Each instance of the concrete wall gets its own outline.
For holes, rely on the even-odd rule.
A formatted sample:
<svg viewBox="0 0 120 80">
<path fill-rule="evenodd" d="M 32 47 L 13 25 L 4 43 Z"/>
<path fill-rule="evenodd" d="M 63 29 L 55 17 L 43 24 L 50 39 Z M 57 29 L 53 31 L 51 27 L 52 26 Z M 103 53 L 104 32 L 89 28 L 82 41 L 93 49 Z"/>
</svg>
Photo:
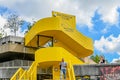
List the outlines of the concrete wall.
<svg viewBox="0 0 120 80">
<path fill-rule="evenodd" d="M 36 49 L 32 48 L 28 48 L 24 46 L 24 38 L 20 37 L 12 36 L 6 36 L 8 37 L 1 38 L 0 41 L 0 53 L 8 52 L 9 51 L 18 52 L 29 53 L 33 54 L 34 53 Z"/>
<path fill-rule="evenodd" d="M 21 67 L 25 69 L 28 69 L 30 65 L 31 65 L 33 61 L 23 60 L 11 60 L 13 61 L 9 61 L 1 63 L 0 64 L 0 80 L 2 79 L 5 80 L 9 80 L 10 77 L 11 79 L 11 75 L 12 77 L 14 73 Z"/>
<path fill-rule="evenodd" d="M 93 65 L 74 65 L 74 71 L 76 76 L 87 76 L 85 75 L 94 76 L 98 76 L 102 75 L 102 73 L 101 69 L 103 69 L 105 71 L 104 69 L 107 68 L 105 69 L 110 68 L 110 70 L 114 69 L 114 66 L 116 68 L 117 66 L 118 69 L 117 70 L 120 70 L 120 64 L 93 64 L 95 65 L 91 64 Z M 108 72 L 109 74 L 109 71 Z M 120 72 L 119 73 L 120 75 Z M 115 70 L 114 70 L 114 71 L 115 71 Z"/>
<path fill-rule="evenodd" d="M 74 66 L 75 75 L 77 76 L 81 76 L 92 75 L 90 76 L 96 75 L 100 75 L 100 72 L 98 67 L 87 65 L 88 66 L 84 66 L 80 65 L 82 66 L 78 65 L 80 66 Z"/>
<path fill-rule="evenodd" d="M 13 60 L 9 61 L 0 63 L 0 67 L 9 67 L 22 66 L 30 66 L 31 65 L 33 61 L 25 60 Z"/>
<path fill-rule="evenodd" d="M 0 38 L 0 45 L 2 45 L 6 43 L 13 42 L 17 42 L 23 44 L 24 42 L 24 38 L 23 37 L 13 36 L 5 36 L 7 37 Z"/>
<path fill-rule="evenodd" d="M 15 72 L 20 68 L 18 67 L 22 67 L 20 66 L 16 67 L 0 67 L 0 79 L 3 78 L 11 78 Z M 28 69 L 28 66 L 23 66 L 24 69 Z"/>
<path fill-rule="evenodd" d="M 12 52 L 20 52 L 25 53 L 34 54 L 35 50 L 36 49 L 30 48 L 23 47 L 25 46 L 23 44 L 11 43 L 5 43 L 7 44 L 0 45 L 0 54 L 4 53 L 5 52 L 11 51 Z"/>
<path fill-rule="evenodd" d="M 18 57 L 20 57 L 21 53 L 23 55 L 24 53 L 27 54 L 26 56 L 34 54 L 34 53 L 36 50 L 37 49 L 25 47 L 24 44 L 24 38 L 20 37 L 12 36 L 7 36 L 3 38 L 0 38 L 0 58 L 1 56 L 0 60 L 2 60 L 4 61 L 1 61 L 0 66 L 0 80 L 4 78 L 4 80 L 8 80 L 6 79 L 10 80 L 8 79 L 12 77 L 11 76 L 16 72 L 17 69 L 18 71 L 18 68 L 22 67 L 26 69 L 28 69 L 28 68 L 32 63 L 34 61 L 30 61 L 28 58 L 28 60 L 24 59 L 26 60 L 20 60 L 17 58 L 18 59 L 13 58 L 16 57 L 9 54 L 14 54 Z M 7 60 L 3 60 L 5 59 L 9 59 Z M 22 56 L 25 57 L 25 56 L 26 55 Z"/>
</svg>

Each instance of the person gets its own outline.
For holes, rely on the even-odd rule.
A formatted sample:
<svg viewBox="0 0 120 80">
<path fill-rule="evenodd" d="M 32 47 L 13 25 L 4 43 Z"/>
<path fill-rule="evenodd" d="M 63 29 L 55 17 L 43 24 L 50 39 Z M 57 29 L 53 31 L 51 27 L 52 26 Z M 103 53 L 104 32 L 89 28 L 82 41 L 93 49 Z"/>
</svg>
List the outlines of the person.
<svg viewBox="0 0 120 80">
<path fill-rule="evenodd" d="M 103 56 L 100 56 L 100 59 L 99 64 L 105 64 L 106 62 Z"/>
<path fill-rule="evenodd" d="M 62 60 L 60 64 L 60 80 L 62 80 L 62 79 L 64 75 L 64 79 L 66 79 L 66 72 L 67 64 L 64 60 L 64 58 L 62 58 Z"/>
</svg>

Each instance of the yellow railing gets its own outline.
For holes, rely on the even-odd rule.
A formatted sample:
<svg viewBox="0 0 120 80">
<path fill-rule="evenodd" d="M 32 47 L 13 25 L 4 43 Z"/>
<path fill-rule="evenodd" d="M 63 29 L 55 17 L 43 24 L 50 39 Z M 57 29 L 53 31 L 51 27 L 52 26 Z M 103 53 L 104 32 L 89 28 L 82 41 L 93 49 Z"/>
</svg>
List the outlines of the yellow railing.
<svg viewBox="0 0 120 80">
<path fill-rule="evenodd" d="M 70 69 L 70 65 L 68 63 L 67 67 L 68 77 L 69 80 L 71 80 Z"/>
<path fill-rule="evenodd" d="M 19 80 L 37 80 L 37 66 L 36 62 L 33 62 L 30 68 L 29 69 L 29 70 L 24 71 L 23 75 L 21 76 Z"/>
<path fill-rule="evenodd" d="M 19 79 L 22 75 L 24 71 L 22 68 L 19 68 L 15 74 L 14 74 L 10 80 L 19 80 Z"/>
<path fill-rule="evenodd" d="M 37 64 L 38 63 L 34 62 L 33 63 L 28 71 L 28 74 L 29 80 L 37 80 Z"/>
<path fill-rule="evenodd" d="M 27 70 L 24 71 L 24 72 L 19 79 L 20 80 L 24 80 L 22 79 L 27 80 Z"/>
<path fill-rule="evenodd" d="M 72 64 L 71 66 L 71 62 L 69 62 L 67 70 L 68 70 L 68 76 L 69 80 L 75 80 L 74 70 Z"/>
<path fill-rule="evenodd" d="M 71 74 L 72 80 L 76 80 L 75 77 L 74 70 L 72 65 L 70 65 L 71 67 Z"/>
<path fill-rule="evenodd" d="M 24 70 L 21 68 L 20 67 L 17 71 L 10 80 L 37 80 L 37 66 L 36 62 L 33 62 L 29 69 L 28 70 Z"/>
</svg>

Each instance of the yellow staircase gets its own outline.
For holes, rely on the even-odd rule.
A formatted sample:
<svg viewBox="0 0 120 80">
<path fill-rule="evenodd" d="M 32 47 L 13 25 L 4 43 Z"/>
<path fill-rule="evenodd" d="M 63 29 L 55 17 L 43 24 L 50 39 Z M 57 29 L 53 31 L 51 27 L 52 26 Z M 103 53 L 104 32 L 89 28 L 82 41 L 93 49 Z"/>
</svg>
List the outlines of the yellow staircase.
<svg viewBox="0 0 120 80">
<path fill-rule="evenodd" d="M 32 80 L 37 79 L 36 76 L 37 78 L 36 74 L 37 74 L 36 70 L 37 72 L 37 66 L 36 62 L 33 62 L 29 69 L 27 70 L 25 70 L 21 68 L 19 68 L 15 74 L 14 74 L 10 80 Z"/>
<path fill-rule="evenodd" d="M 46 18 L 42 19 L 35 23 L 35 24 L 31 29 L 25 36 L 25 46 L 30 47 L 35 47 L 39 49 L 35 52 L 35 60 L 28 70 L 24 70 L 21 68 L 15 73 L 11 79 L 12 80 L 37 80 L 38 67 L 39 68 L 43 69 L 45 68 L 52 67 L 52 80 L 59 80 L 60 78 L 60 73 L 59 64 L 62 58 L 64 58 L 67 63 L 67 80 L 75 80 L 73 65 L 80 65 L 85 64 L 78 58 L 82 58 L 91 55 L 93 52 L 93 44 L 92 39 L 85 36 L 76 30 L 76 25 L 75 16 L 62 13 L 57 12 L 53 12 L 51 17 Z M 52 42 L 52 47 L 40 48 L 43 47 L 47 42 Z"/>
</svg>

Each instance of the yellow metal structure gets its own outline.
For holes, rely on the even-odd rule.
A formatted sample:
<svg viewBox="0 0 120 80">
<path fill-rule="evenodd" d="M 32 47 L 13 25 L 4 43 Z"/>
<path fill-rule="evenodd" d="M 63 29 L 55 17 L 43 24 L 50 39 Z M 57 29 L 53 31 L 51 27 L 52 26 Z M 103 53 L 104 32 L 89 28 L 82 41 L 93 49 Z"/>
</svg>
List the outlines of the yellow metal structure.
<svg viewBox="0 0 120 80">
<path fill-rule="evenodd" d="M 36 62 L 33 62 L 29 69 L 27 70 L 25 70 L 21 68 L 19 68 L 15 74 L 14 74 L 10 80 L 37 80 L 37 75 L 36 77 L 37 71 L 37 66 Z"/>
<path fill-rule="evenodd" d="M 33 67 L 31 67 L 33 71 L 33 73 L 37 75 L 38 70 L 36 69 L 39 68 L 43 69 L 45 68 L 52 67 L 52 80 L 59 80 L 60 78 L 60 73 L 59 64 L 62 58 L 64 58 L 67 63 L 67 80 L 75 80 L 74 69 L 73 70 L 73 65 L 78 65 L 85 64 L 78 58 L 83 58 L 92 54 L 93 52 L 93 44 L 92 39 L 85 36 L 78 31 L 76 29 L 76 25 L 75 16 L 62 13 L 57 12 L 53 12 L 52 15 L 52 17 L 50 17 L 42 19 L 35 23 L 28 33 L 25 36 L 25 46 L 34 47 L 44 46 L 47 43 L 52 39 L 42 37 L 38 38 L 38 35 L 40 35 L 52 37 L 53 41 L 52 40 L 53 46 L 54 47 L 40 48 L 35 52 L 35 62 L 33 62 L 37 64 Z M 26 73 L 28 72 L 26 70 L 22 76 L 22 77 L 29 76 L 34 76 Z M 30 79 L 27 77 L 25 77 L 29 79 L 30 80 L 37 80 L 37 77 L 34 77 L 34 79 Z M 20 78 L 20 80 L 26 79 L 24 78 Z M 12 78 L 11 80 L 13 80 Z"/>
<path fill-rule="evenodd" d="M 20 78 L 24 71 L 22 68 L 19 68 L 16 73 L 12 76 L 11 80 L 18 80 Z"/>
</svg>

